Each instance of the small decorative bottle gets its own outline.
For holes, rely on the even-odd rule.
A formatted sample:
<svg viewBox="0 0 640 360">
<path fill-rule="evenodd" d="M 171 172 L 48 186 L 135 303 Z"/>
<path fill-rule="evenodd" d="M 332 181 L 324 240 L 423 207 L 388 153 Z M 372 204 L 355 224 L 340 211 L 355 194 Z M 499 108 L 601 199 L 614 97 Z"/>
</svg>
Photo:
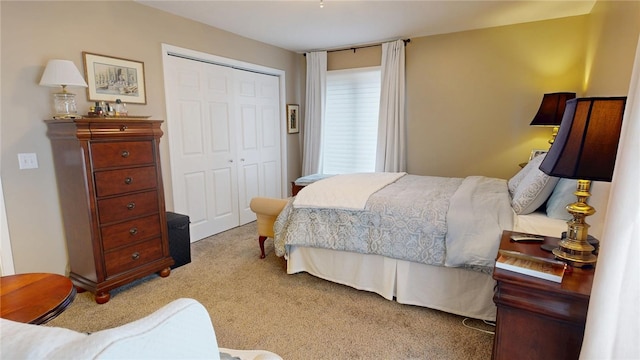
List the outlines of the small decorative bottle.
<svg viewBox="0 0 640 360">
<path fill-rule="evenodd" d="M 101 116 L 103 115 L 103 111 L 102 107 L 101 107 L 99 102 L 95 102 L 95 107 L 94 111 L 96 115 Z"/>
<path fill-rule="evenodd" d="M 116 99 L 115 111 L 115 115 L 118 116 L 127 116 L 127 113 L 126 104 L 121 101 L 120 99 Z"/>
<path fill-rule="evenodd" d="M 112 107 L 110 103 L 106 103 L 106 112 L 107 116 L 115 116 L 115 112 L 113 107 Z"/>
</svg>

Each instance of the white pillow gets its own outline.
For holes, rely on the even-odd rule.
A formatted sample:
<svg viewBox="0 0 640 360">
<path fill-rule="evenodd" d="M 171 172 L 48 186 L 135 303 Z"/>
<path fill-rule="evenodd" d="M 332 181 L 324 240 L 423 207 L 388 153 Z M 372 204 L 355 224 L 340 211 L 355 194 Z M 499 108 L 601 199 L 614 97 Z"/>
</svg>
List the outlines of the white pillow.
<svg viewBox="0 0 640 360">
<path fill-rule="evenodd" d="M 574 193 L 576 190 L 577 184 L 577 180 L 562 178 L 558 182 L 547 202 L 546 207 L 546 212 L 548 217 L 565 220 L 569 220 L 572 219 L 572 215 L 566 211 L 566 205 L 576 202 L 577 198 Z"/>
<path fill-rule="evenodd" d="M 524 170 L 528 167 L 531 167 L 524 177 L 518 184 L 513 193 L 511 204 L 516 214 L 522 215 L 531 213 L 538 209 L 548 199 L 559 179 L 556 177 L 552 177 L 539 170 L 539 166 L 546 156 L 545 154 L 536 157 L 528 163 Z"/>
</svg>

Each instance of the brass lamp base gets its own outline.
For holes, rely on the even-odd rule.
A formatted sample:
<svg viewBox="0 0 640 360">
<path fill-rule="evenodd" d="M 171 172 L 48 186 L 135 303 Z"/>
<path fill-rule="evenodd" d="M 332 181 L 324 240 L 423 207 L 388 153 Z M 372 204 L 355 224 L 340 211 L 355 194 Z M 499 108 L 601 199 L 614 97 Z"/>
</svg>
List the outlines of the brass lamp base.
<svg viewBox="0 0 640 360">
<path fill-rule="evenodd" d="M 575 194 L 578 201 L 565 207 L 569 213 L 573 215 L 573 219 L 567 222 L 568 226 L 567 237 L 558 243 L 559 247 L 553 250 L 553 253 L 557 259 L 561 260 L 575 267 L 591 266 L 595 265 L 597 258 L 593 253 L 595 249 L 588 241 L 588 228 L 590 227 L 585 221 L 585 217 L 592 215 L 596 212 L 595 209 L 586 203 L 587 199 L 591 196 L 590 191 L 591 180 L 578 180 L 577 188 Z"/>
<path fill-rule="evenodd" d="M 548 142 L 551 146 L 554 143 L 557 136 L 559 130 L 559 126 L 554 126 L 552 130 L 552 136 L 550 140 L 548 140 Z"/>
<path fill-rule="evenodd" d="M 597 257 L 591 252 L 594 250 L 588 251 L 571 249 L 570 247 L 572 244 L 565 240 L 561 240 L 558 245 L 560 246 L 552 251 L 556 258 L 567 263 L 572 266 L 575 267 L 593 266 L 597 261 Z M 592 250 L 594 248 L 591 246 Z"/>
</svg>

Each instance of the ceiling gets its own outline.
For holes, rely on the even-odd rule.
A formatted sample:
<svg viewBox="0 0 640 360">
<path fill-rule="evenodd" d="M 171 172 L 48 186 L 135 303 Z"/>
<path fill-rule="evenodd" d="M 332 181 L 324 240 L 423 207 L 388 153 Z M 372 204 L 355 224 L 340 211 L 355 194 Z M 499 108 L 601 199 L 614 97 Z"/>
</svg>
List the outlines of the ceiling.
<svg viewBox="0 0 640 360">
<path fill-rule="evenodd" d="M 377 43 L 392 40 L 455 32 L 586 14 L 590 13 L 596 0 L 539 0 L 535 1 L 513 0 L 486 1 L 478 0 L 375 1 L 333 0 L 321 0 L 299 0 L 279 1 L 273 0 L 251 1 L 237 0 L 233 1 L 201 0 L 134 0 L 138 3 L 203 23 L 245 37 L 296 52 L 337 49 Z"/>
</svg>

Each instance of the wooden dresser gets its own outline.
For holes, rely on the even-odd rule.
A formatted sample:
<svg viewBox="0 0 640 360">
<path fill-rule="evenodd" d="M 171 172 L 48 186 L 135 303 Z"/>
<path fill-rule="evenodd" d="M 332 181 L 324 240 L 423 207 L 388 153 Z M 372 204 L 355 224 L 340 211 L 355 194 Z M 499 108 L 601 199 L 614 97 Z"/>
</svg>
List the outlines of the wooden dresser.
<svg viewBox="0 0 640 360">
<path fill-rule="evenodd" d="M 164 196 L 159 155 L 159 142 L 163 133 L 160 128 L 162 120 L 116 119 L 100 119 L 86 118 L 71 120 L 54 120 L 46 121 L 51 142 L 70 265 L 70 277 L 79 292 L 87 290 L 95 294 L 95 301 L 100 304 L 109 302 L 111 290 L 156 272 L 163 277 L 170 276 L 170 266 L 174 263 L 169 251 Z"/>
<path fill-rule="evenodd" d="M 493 275 L 497 282 L 494 300 L 497 306 L 497 317 L 492 359 L 578 359 L 582 344 L 590 295 L 594 272 L 593 268 L 574 268 L 564 275 L 562 282 L 558 283 L 496 268 Z M 502 236 L 500 249 L 520 252 L 535 256 L 553 258 L 552 254 L 541 249 L 539 243 L 516 243 L 510 241 L 511 231 L 505 231 Z M 545 243 L 557 246 L 558 238 L 545 237 Z"/>
</svg>

